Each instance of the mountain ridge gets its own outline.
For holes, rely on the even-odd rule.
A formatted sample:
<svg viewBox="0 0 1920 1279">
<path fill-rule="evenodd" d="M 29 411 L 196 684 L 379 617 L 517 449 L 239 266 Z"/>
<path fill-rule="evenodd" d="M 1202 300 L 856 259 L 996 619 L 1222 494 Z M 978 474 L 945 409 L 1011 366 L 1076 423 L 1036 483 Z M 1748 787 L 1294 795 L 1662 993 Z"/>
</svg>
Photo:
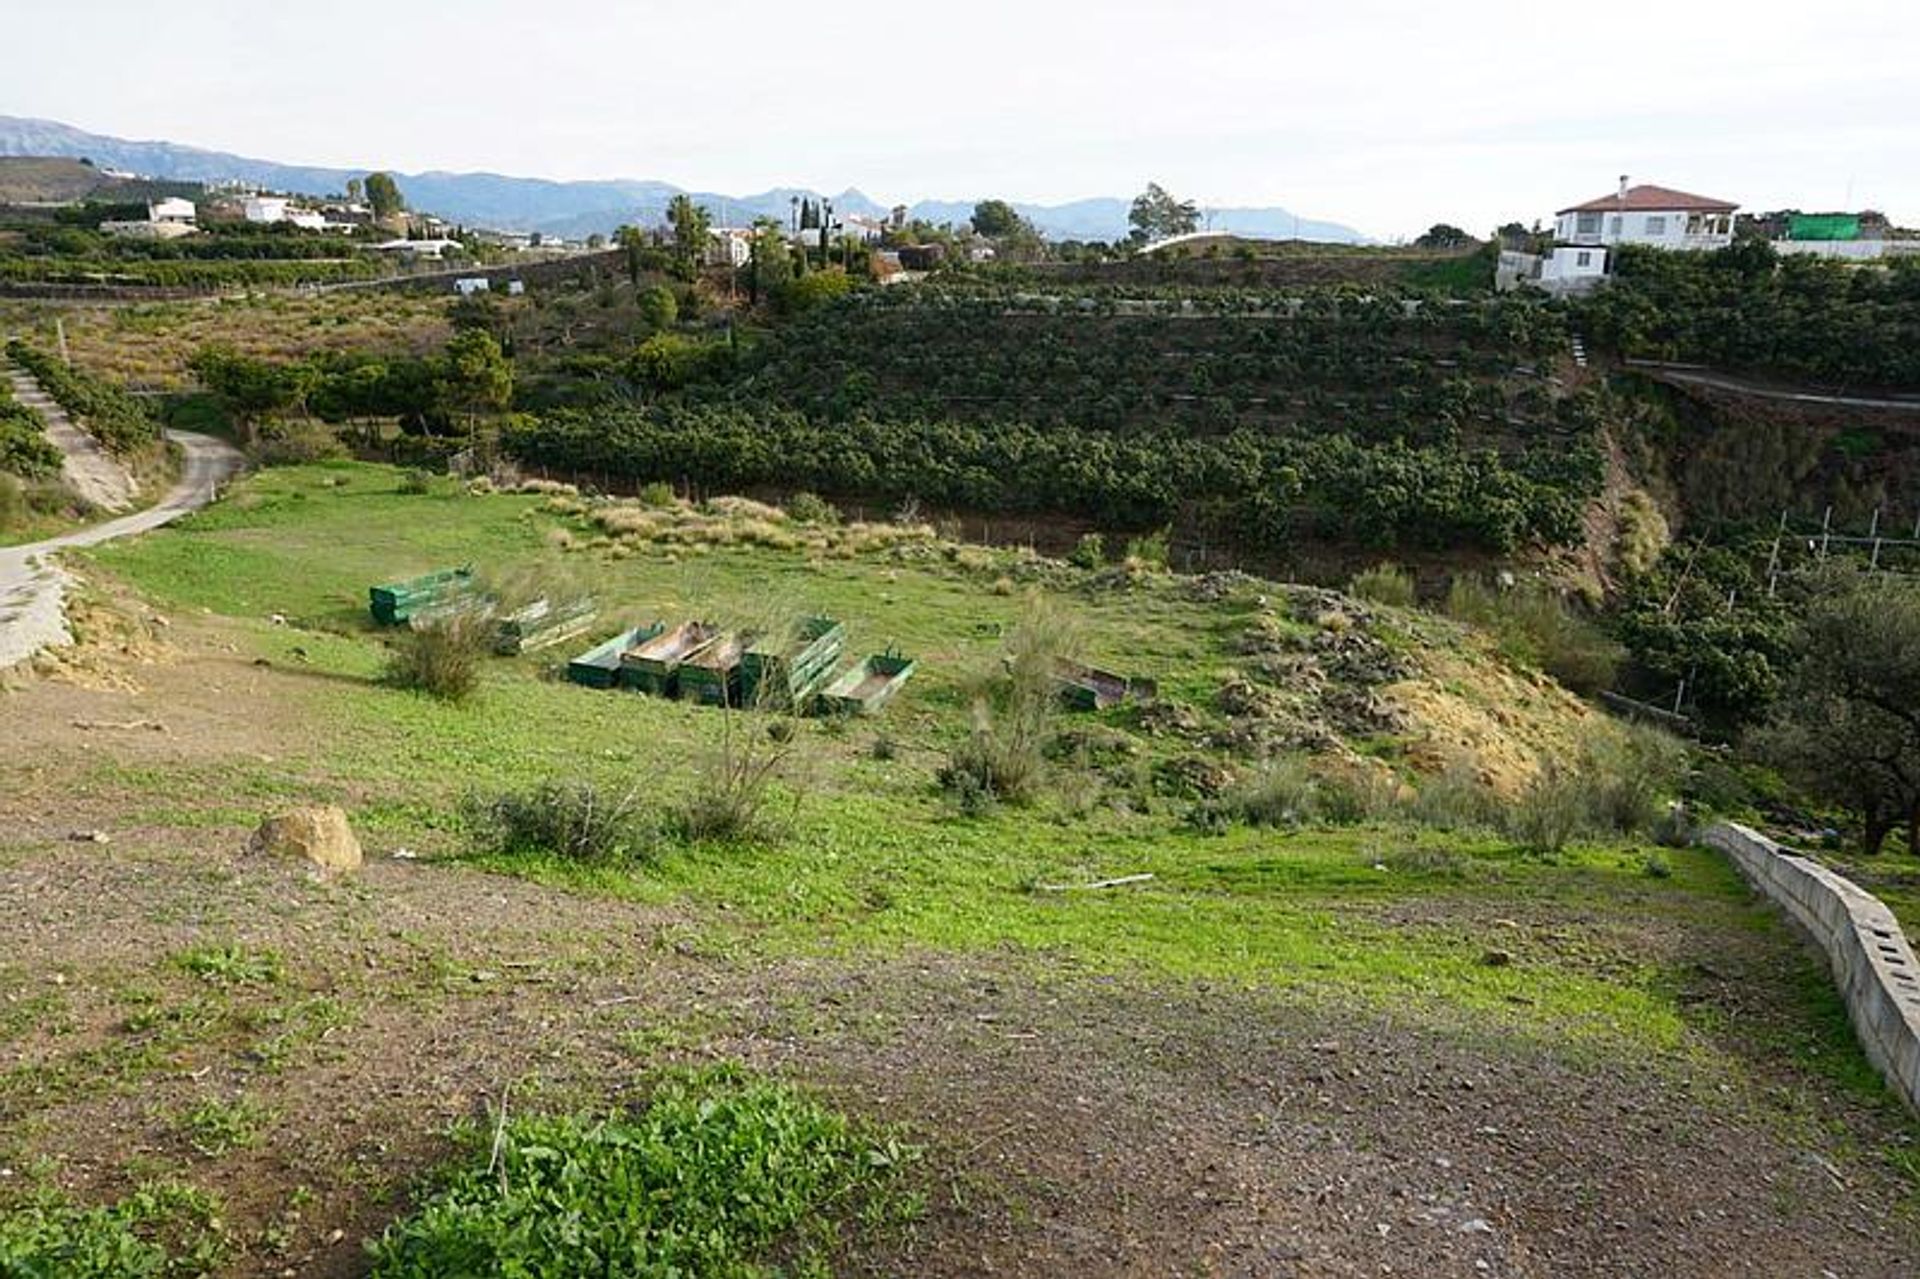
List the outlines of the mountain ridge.
<svg viewBox="0 0 1920 1279">
<path fill-rule="evenodd" d="M 747 196 L 690 190 L 659 179 L 564 180 L 438 169 L 394 174 L 413 207 L 462 223 L 501 230 L 534 231 L 573 237 L 609 232 L 620 223 L 663 221 L 667 204 L 677 194 L 687 194 L 735 224 L 763 215 L 785 222 L 794 197 L 821 200 L 823 194 L 808 188 L 778 186 Z M 347 180 L 371 170 L 288 164 L 162 140 L 133 140 L 89 132 L 57 121 L 0 114 L 0 156 L 40 156 L 89 159 L 98 165 L 163 179 L 207 182 L 238 181 L 296 194 L 321 195 L 342 191 Z M 1130 198 L 1094 197 L 1055 205 L 1012 201 L 1013 207 L 1047 235 L 1060 239 L 1114 239 L 1126 236 Z M 1365 244 L 1365 235 L 1339 223 L 1301 217 L 1281 207 L 1212 209 L 1214 228 L 1254 236 Z M 935 222 L 964 223 L 975 201 L 926 199 L 908 205 L 909 215 Z M 884 216 L 890 207 L 851 187 L 837 195 L 825 194 L 841 212 L 871 217 Z"/>
</svg>

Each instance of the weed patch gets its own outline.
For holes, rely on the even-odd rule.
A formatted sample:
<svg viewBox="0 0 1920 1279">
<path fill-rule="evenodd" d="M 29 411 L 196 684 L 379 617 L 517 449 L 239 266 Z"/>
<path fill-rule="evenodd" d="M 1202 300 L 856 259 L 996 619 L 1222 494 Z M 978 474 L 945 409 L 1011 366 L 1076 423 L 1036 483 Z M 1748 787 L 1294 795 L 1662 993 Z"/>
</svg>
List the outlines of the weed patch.
<svg viewBox="0 0 1920 1279">
<path fill-rule="evenodd" d="M 622 1273 L 752 1276 L 776 1250 L 801 1273 L 816 1273 L 841 1245 L 840 1221 L 908 1216 L 915 1205 L 897 1186 L 898 1170 L 917 1153 L 884 1134 L 866 1134 L 844 1117 L 790 1089 L 722 1068 L 668 1081 L 639 1114 L 530 1116 L 493 1125 L 465 1124 L 455 1133 L 464 1153 L 419 1211 L 394 1225 L 373 1246 L 375 1279 L 502 1274 L 558 1278 L 605 1270 L 615 1258 Z"/>
</svg>

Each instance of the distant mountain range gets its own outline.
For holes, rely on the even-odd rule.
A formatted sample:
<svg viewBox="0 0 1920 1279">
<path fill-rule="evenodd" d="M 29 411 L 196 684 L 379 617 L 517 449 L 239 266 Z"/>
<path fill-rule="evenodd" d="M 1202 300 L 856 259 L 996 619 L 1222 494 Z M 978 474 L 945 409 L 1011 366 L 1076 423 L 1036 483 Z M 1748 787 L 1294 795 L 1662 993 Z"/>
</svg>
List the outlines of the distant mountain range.
<svg viewBox="0 0 1920 1279">
<path fill-rule="evenodd" d="M 394 174 L 411 206 L 466 225 L 502 230 L 539 231 L 573 238 L 608 232 L 622 223 L 650 224 L 662 221 L 668 201 L 683 189 L 658 180 L 557 181 L 490 174 L 433 172 Z M 95 165 L 159 179 L 205 182 L 237 181 L 291 194 L 323 195 L 341 192 L 349 178 L 364 176 L 368 169 L 342 169 L 282 164 L 162 141 L 134 141 L 90 133 L 53 121 L 0 115 L 0 155 L 87 158 Z M 1014 208 L 1052 238 L 1113 240 L 1127 235 L 1130 198 L 1095 198 L 1055 206 L 1015 203 Z M 1259 238 L 1288 238 L 1362 244 L 1367 238 L 1349 226 L 1299 217 L 1282 207 L 1210 209 L 1212 228 Z M 751 195 L 687 192 L 719 217 L 740 225 L 764 215 L 785 221 L 795 196 L 818 200 L 823 193 L 797 188 L 779 188 Z M 965 223 L 974 201 L 922 201 L 909 205 L 910 215 L 936 223 Z M 827 196 L 841 213 L 880 218 L 890 209 L 855 189 Z"/>
</svg>

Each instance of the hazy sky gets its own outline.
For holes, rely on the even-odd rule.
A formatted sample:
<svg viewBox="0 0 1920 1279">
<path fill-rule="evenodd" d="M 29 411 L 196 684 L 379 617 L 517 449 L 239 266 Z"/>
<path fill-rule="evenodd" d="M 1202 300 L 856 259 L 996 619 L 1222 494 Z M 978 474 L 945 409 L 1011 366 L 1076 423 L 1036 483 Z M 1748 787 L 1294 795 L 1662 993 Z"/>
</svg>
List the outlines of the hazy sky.
<svg viewBox="0 0 1920 1279">
<path fill-rule="evenodd" d="M 1587 6 L 1504 0 L 1224 0 L 1210 4 L 1104 0 L 980 0 L 952 5 L 532 0 L 58 0 L 0 0 L 0 113 L 46 117 L 116 136 L 165 139 L 293 163 L 506 172 L 526 176 L 660 178 L 686 187 L 742 193 L 780 185 L 862 189 L 879 200 L 996 196 L 1043 201 L 1135 193 L 1149 178 L 1205 205 L 1279 204 L 1388 239 L 1445 219 L 1478 231 L 1608 192 L 1621 173 L 1762 208 L 1873 206 L 1920 225 L 1920 0 L 1616 0 Z"/>
</svg>

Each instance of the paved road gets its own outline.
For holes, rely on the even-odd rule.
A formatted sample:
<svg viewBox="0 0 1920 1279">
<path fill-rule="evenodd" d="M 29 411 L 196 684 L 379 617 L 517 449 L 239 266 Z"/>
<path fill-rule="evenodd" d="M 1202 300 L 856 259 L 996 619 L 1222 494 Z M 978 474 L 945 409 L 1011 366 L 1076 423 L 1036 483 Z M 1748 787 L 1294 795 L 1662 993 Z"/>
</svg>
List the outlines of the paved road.
<svg viewBox="0 0 1920 1279">
<path fill-rule="evenodd" d="M 176 431 L 170 434 L 185 452 L 185 472 L 168 496 L 152 508 L 40 542 L 0 549 L 0 670 L 10 667 L 46 647 L 72 643 L 64 615 L 64 590 L 67 578 L 52 560 L 53 554 L 65 548 L 88 546 L 156 528 L 205 505 L 216 493 L 218 485 L 233 474 L 242 462 L 241 454 L 221 440 L 195 433 Z"/>
<path fill-rule="evenodd" d="M 95 507 L 110 512 L 124 511 L 131 507 L 138 488 L 126 468 L 105 451 L 95 437 L 78 427 L 30 374 L 9 364 L 5 369 L 17 401 L 39 414 L 45 425 L 45 433 L 64 453 L 62 477 L 68 488 Z"/>
<path fill-rule="evenodd" d="M 1813 405 L 1897 410 L 1920 413 L 1920 397 L 1885 397 L 1853 396 L 1778 387 L 1718 372 L 1702 366 L 1665 364 L 1651 361 L 1627 360 L 1624 367 L 1660 380 L 1682 385 L 1724 390 L 1763 399 Z"/>
</svg>

